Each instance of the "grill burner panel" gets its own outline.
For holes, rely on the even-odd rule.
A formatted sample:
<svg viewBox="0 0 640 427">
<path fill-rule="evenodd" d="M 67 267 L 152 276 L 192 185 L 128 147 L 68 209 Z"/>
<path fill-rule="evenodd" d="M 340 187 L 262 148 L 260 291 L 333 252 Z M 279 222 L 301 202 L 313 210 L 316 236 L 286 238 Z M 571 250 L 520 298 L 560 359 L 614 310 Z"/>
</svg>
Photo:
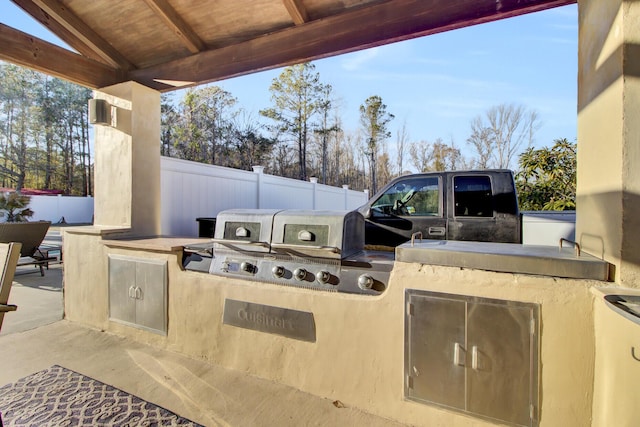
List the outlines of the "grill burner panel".
<svg viewBox="0 0 640 427">
<path fill-rule="evenodd" d="M 393 253 L 374 256 L 364 250 L 364 218 L 356 211 L 258 210 L 228 210 L 220 213 L 217 217 L 209 273 L 216 275 L 260 282 L 329 291 L 377 295 L 386 289 L 390 272 L 393 266 Z"/>
<path fill-rule="evenodd" d="M 281 255 L 277 256 L 267 255 L 256 257 L 239 256 L 235 253 L 227 253 L 221 254 L 216 252 L 210 270 L 211 274 L 273 284 L 307 288 L 335 292 L 341 292 L 377 295 L 386 289 L 389 275 L 393 265 L 392 253 L 386 259 L 380 258 L 372 261 L 367 253 L 362 253 L 347 260 L 332 260 L 302 259 Z"/>
</svg>

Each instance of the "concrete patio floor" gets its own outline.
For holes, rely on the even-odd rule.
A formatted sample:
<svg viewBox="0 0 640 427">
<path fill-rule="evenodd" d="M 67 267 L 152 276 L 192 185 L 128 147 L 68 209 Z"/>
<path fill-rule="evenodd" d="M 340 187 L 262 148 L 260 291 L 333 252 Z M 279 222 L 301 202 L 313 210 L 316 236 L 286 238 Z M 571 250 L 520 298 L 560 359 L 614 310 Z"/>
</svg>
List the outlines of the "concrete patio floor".
<svg viewBox="0 0 640 427">
<path fill-rule="evenodd" d="M 62 265 L 53 265 L 42 278 L 37 271 L 30 271 L 28 266 L 19 268 L 8 302 L 18 305 L 18 311 L 5 314 L 0 337 L 0 386 L 14 382 L 23 377 L 57 364 L 116 387 L 206 426 L 355 426 L 382 427 L 401 426 L 401 424 L 341 405 L 339 393 L 331 399 L 319 398 L 293 388 L 208 364 L 174 353 L 160 350 L 123 338 L 83 326 L 63 319 Z"/>
</svg>

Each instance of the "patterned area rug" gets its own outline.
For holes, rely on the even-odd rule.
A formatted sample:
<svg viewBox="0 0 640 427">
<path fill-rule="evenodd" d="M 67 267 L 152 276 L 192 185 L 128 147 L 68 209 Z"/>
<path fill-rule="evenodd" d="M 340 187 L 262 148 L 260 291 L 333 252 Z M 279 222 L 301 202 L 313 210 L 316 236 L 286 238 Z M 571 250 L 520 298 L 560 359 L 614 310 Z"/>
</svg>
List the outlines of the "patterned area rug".
<svg viewBox="0 0 640 427">
<path fill-rule="evenodd" d="M 160 426 L 200 426 L 165 409 L 118 389 L 60 366 L 55 365 L 50 368 L 36 373 L 0 388 L 0 412 L 4 426 Z"/>
</svg>

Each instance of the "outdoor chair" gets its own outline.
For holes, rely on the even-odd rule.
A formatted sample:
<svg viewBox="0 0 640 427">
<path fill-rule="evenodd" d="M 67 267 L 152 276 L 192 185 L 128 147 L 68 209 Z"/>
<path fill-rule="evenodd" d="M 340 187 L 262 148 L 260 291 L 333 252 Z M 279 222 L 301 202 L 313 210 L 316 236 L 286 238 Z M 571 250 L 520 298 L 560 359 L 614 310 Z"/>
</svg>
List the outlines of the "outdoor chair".
<svg viewBox="0 0 640 427">
<path fill-rule="evenodd" d="M 0 325 L 0 331 L 1 329 L 5 312 L 14 311 L 18 308 L 14 305 L 7 304 L 18 260 L 20 256 L 21 243 L 0 243 Z"/>
<path fill-rule="evenodd" d="M 41 246 L 51 223 L 50 221 L 36 221 L 32 222 L 22 222 L 0 223 L 0 242 L 4 243 L 15 242 L 21 243 L 20 259 L 17 266 L 32 265 L 39 267 L 41 276 L 44 276 L 44 268 L 48 266 L 50 262 L 57 261 L 58 258 L 49 256 L 49 250 L 42 250 Z"/>
</svg>

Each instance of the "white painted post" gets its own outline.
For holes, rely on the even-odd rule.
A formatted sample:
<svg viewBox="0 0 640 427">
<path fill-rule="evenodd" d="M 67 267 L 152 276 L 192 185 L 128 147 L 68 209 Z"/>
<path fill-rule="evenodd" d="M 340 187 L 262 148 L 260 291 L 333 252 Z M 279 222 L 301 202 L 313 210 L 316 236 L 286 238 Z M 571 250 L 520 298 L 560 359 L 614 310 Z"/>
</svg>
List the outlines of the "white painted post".
<svg viewBox="0 0 640 427">
<path fill-rule="evenodd" d="M 252 168 L 254 173 L 258 174 L 257 181 L 257 187 L 256 191 L 257 195 L 256 204 L 258 209 L 260 209 L 262 205 L 261 203 L 262 189 L 262 179 L 264 172 L 264 166 L 254 165 Z"/>
<path fill-rule="evenodd" d="M 315 210 L 316 208 L 317 192 L 317 188 L 318 178 L 316 177 L 310 177 L 310 181 L 312 184 L 312 209 Z"/>
<path fill-rule="evenodd" d="M 347 210 L 349 205 L 348 200 L 349 193 L 348 195 L 349 187 L 349 185 L 345 184 L 346 185 L 342 185 L 342 187 L 344 190 L 344 209 Z"/>
</svg>

